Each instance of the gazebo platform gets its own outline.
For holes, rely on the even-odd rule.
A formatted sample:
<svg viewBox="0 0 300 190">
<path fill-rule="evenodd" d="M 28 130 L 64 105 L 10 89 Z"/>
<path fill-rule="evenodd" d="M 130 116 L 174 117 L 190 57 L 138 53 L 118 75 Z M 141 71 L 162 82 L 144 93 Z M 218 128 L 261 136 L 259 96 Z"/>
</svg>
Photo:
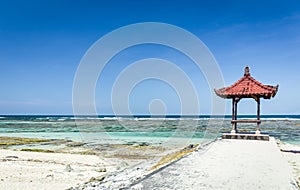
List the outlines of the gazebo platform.
<svg viewBox="0 0 300 190">
<path fill-rule="evenodd" d="M 250 140 L 258 140 L 269 141 L 269 135 L 265 134 L 258 134 L 242 133 L 234 133 L 236 134 L 230 133 L 223 133 L 222 135 L 222 139 L 233 139 Z"/>
</svg>

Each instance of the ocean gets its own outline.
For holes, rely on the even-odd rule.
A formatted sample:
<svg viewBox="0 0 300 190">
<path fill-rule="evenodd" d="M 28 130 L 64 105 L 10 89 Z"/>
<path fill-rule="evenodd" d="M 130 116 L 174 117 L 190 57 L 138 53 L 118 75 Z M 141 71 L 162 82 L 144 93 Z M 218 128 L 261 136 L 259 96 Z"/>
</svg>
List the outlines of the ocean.
<svg viewBox="0 0 300 190">
<path fill-rule="evenodd" d="M 86 143 L 91 145 L 104 144 L 118 144 L 161 145 L 172 145 L 194 143 L 200 143 L 204 141 L 212 141 L 220 136 L 224 132 L 229 132 L 231 129 L 231 116 L 211 116 L 207 115 L 195 116 L 182 116 L 178 115 L 158 116 L 139 115 L 133 116 L 115 116 L 111 115 L 99 116 L 85 116 L 61 115 L 0 115 L 0 136 L 57 139 L 63 139 Z M 261 131 L 282 141 L 288 143 L 300 145 L 300 115 L 261 115 Z M 238 124 L 238 130 L 242 132 L 255 132 L 256 128 L 256 124 Z M 239 119 L 255 118 L 255 115 L 240 115 Z"/>
</svg>

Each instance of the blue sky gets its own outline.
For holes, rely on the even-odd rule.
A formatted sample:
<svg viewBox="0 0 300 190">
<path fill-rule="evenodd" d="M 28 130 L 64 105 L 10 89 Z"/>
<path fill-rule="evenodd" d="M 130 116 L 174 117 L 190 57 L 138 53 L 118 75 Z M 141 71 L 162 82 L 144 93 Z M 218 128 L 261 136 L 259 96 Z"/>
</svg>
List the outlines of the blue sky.
<svg viewBox="0 0 300 190">
<path fill-rule="evenodd" d="M 265 84 L 280 85 L 278 95 L 272 100 L 262 101 L 262 114 L 300 114 L 300 104 L 298 98 L 300 90 L 298 83 L 300 79 L 300 1 L 187 1 L 140 1 L 136 0 L 126 1 L 23 1 L 12 1 L 0 2 L 0 89 L 0 114 L 72 114 L 72 94 L 73 80 L 78 66 L 82 57 L 92 44 L 104 35 L 120 27 L 130 24 L 141 22 L 163 22 L 178 26 L 189 31 L 201 39 L 214 55 L 220 67 L 224 77 L 225 85 L 230 85 L 242 76 L 244 66 L 249 64 L 252 76 Z M 209 114 L 211 106 L 209 102 L 208 88 L 202 73 L 195 70 L 191 62 L 179 53 L 169 48 L 148 45 L 140 47 L 134 47 L 121 53 L 112 60 L 98 80 L 96 94 L 96 102 L 99 114 L 112 114 L 110 103 L 111 85 L 119 72 L 134 60 L 152 57 L 157 57 L 173 61 L 185 71 L 194 83 L 199 95 L 200 113 Z M 170 87 L 160 81 L 146 81 L 137 86 L 130 97 L 130 108 L 134 114 L 149 114 L 149 104 L 154 98 L 163 100 L 167 109 L 167 114 L 175 114 L 180 112 L 180 101 L 178 97 Z M 239 114 L 255 114 L 255 102 L 250 100 L 245 100 L 239 104 Z M 230 114 L 230 102 L 228 101 L 226 114 Z"/>
</svg>

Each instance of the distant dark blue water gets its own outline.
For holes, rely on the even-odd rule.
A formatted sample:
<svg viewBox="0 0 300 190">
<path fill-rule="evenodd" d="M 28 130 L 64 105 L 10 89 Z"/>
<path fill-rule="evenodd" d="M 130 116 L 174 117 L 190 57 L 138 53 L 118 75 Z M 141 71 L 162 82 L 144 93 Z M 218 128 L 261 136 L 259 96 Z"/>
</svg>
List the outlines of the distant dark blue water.
<svg viewBox="0 0 300 190">
<path fill-rule="evenodd" d="M 117 117 L 130 118 L 231 118 L 231 115 L 202 115 L 195 116 L 195 115 L 158 115 L 154 116 L 148 115 L 129 115 L 131 116 L 123 115 L 117 115 L 119 116 L 113 115 L 103 115 L 93 116 L 86 115 L 82 116 L 79 116 L 79 118 L 86 118 L 90 117 L 94 118 L 97 117 L 101 119 L 102 118 L 113 118 Z M 75 119 L 75 115 L 0 115 L 0 119 L 15 120 L 13 119 L 33 120 L 37 119 L 39 120 L 43 119 L 47 120 L 52 119 Z M 281 119 L 300 119 L 300 115 L 261 115 L 261 118 L 272 119 L 276 118 Z M 240 115 L 237 117 L 242 118 L 256 118 L 256 115 Z"/>
</svg>

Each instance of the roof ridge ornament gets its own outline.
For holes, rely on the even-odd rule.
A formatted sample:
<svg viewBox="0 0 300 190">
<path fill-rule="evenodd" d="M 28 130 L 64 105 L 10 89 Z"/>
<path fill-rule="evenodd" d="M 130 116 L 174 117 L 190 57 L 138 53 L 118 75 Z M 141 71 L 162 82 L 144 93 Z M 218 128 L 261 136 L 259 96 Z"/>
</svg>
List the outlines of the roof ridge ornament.
<svg viewBox="0 0 300 190">
<path fill-rule="evenodd" d="M 249 66 L 246 66 L 244 70 L 244 76 L 250 75 L 250 70 Z"/>
</svg>

